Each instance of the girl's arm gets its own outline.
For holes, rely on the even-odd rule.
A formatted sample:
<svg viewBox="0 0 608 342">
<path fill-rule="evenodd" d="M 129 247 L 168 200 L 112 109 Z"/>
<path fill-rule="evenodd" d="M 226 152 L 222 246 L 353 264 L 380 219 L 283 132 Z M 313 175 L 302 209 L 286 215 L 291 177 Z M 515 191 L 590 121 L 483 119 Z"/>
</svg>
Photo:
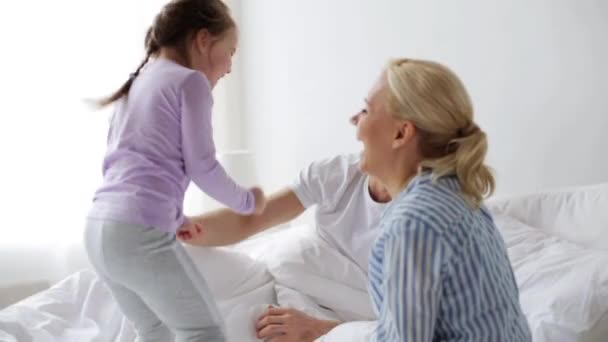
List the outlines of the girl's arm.
<svg viewBox="0 0 608 342">
<path fill-rule="evenodd" d="M 204 77 L 198 73 L 192 73 L 183 83 L 181 97 L 181 124 L 182 152 L 185 172 L 202 191 L 219 202 L 238 213 L 247 215 L 262 209 L 264 197 L 259 190 L 257 197 L 255 192 L 245 188 L 235 182 L 227 173 L 216 157 L 216 151 L 213 136 L 211 112 L 213 100 L 208 83 Z"/>
</svg>

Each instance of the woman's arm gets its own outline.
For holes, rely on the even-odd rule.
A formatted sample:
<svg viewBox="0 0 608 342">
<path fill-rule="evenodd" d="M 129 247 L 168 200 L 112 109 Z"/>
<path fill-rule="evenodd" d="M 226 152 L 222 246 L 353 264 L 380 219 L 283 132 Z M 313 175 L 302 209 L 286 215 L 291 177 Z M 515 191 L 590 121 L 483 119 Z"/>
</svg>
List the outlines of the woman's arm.
<svg viewBox="0 0 608 342">
<path fill-rule="evenodd" d="M 437 315 L 439 310 L 439 301 L 443 290 L 441 273 L 442 265 L 442 260 L 445 250 L 440 237 L 436 231 L 414 220 L 395 221 L 382 237 L 383 245 L 376 253 L 383 253 L 381 264 L 373 251 L 370 262 L 371 293 L 374 298 L 379 291 L 384 299 L 380 301 L 378 324 L 378 328 L 374 331 L 375 341 L 383 340 L 429 342 L 433 340 Z M 377 274 L 373 269 L 382 269 L 382 281 L 378 285 Z"/>
<path fill-rule="evenodd" d="M 190 219 L 191 224 L 200 226 L 200 232 L 190 229 L 190 239 L 181 238 L 182 235 L 178 234 L 181 240 L 189 244 L 203 246 L 222 246 L 236 243 L 264 230 L 289 221 L 295 218 L 304 212 L 305 208 L 292 190 L 288 188 L 284 188 L 268 197 L 266 206 L 262 214 L 245 216 L 237 214 L 229 209 L 219 209 Z"/>
</svg>

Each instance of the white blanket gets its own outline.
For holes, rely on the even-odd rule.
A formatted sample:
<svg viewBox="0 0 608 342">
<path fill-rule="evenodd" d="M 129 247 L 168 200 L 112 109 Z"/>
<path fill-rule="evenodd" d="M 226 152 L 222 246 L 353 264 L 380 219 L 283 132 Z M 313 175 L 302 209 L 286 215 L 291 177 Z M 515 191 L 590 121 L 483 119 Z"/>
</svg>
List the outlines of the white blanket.
<svg viewBox="0 0 608 342">
<path fill-rule="evenodd" d="M 233 249 L 189 249 L 216 297 L 227 324 L 230 341 L 239 342 L 255 341 L 253 323 L 267 304 L 272 303 L 299 309 L 320 318 L 354 321 L 339 326 L 322 338 L 321 342 L 367 342 L 375 326 L 374 316 L 366 291 L 366 276 L 353 262 L 316 237 L 312 228 L 303 226 L 272 233 L 246 242 Z M 605 266 L 608 261 L 608 252 L 566 240 L 563 234 L 584 230 L 589 237 L 597 227 L 608 227 L 605 217 L 606 206 L 591 208 L 598 203 L 598 196 L 578 196 L 589 201 L 585 213 L 601 213 L 586 226 L 572 225 L 571 229 L 562 228 L 560 236 L 549 228 L 566 221 L 544 223 L 525 218 L 553 217 L 559 214 L 530 209 L 549 207 L 551 202 L 568 203 L 558 194 L 541 196 L 538 200 L 499 202 L 492 207 L 499 228 L 505 238 L 520 290 L 522 306 L 530 324 L 535 342 L 564 341 L 604 341 L 608 333 L 608 274 Z M 74 342 L 86 341 L 133 342 L 133 330 L 120 314 L 105 288 L 91 272 L 78 272 L 52 288 L 0 312 L 0 342 Z M 575 219 L 582 213 L 561 205 L 559 215 L 574 218 L 568 222 L 583 222 Z M 579 206 L 585 201 L 579 200 L 573 204 Z M 595 242 L 604 246 L 607 241 Z M 519 216 L 523 211 L 531 215 Z M 244 251 L 248 256 L 234 252 Z"/>
<path fill-rule="evenodd" d="M 105 342 L 132 342 L 136 338 L 131 325 L 124 317 L 113 300 L 108 290 L 92 271 L 84 270 L 74 274 L 47 290 L 0 311 L 0 342 L 82 342 L 86 341 Z M 188 249 L 215 296 L 226 323 L 229 342 L 252 342 L 257 341 L 253 324 L 268 304 L 276 304 L 274 282 L 264 265 L 240 253 L 223 249 Z"/>
<path fill-rule="evenodd" d="M 344 320 L 373 319 L 366 290 L 365 275 L 350 261 L 325 243 L 315 238 L 314 231 L 305 225 L 256 237 L 230 249 L 187 248 L 215 296 L 226 323 L 230 342 L 256 342 L 253 324 L 268 304 L 296 308 L 319 318 Z M 108 342 L 132 342 L 135 335 L 130 323 L 126 320 L 111 297 L 109 292 L 92 271 L 86 270 L 76 273 L 47 290 L 0 311 L 0 342 L 78 342 L 85 341 Z M 343 325 L 326 335 L 322 341 L 367 341 L 374 322 L 357 322 Z M 299 262 L 296 258 L 304 254 L 309 261 Z M 316 271 L 322 265 L 326 265 L 323 272 Z M 275 282 L 271 273 L 279 280 Z"/>
</svg>

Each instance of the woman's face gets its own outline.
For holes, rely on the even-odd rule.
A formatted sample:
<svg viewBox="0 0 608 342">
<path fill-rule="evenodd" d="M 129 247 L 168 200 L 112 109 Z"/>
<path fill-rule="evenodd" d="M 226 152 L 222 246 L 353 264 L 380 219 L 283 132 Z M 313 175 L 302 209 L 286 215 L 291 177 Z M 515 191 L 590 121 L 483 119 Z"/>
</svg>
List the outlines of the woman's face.
<svg viewBox="0 0 608 342">
<path fill-rule="evenodd" d="M 363 143 L 363 149 L 360 160 L 360 169 L 364 172 L 381 178 L 384 169 L 389 165 L 392 155 L 393 133 L 397 121 L 389 111 L 387 107 L 387 102 L 389 91 L 387 81 L 384 72 L 370 91 L 365 101 L 365 107 L 358 113 L 351 118 L 351 123 L 357 127 L 356 135 L 357 139 Z"/>
<path fill-rule="evenodd" d="M 366 100 L 365 108 L 351 118 L 351 123 L 357 126 L 357 139 L 363 143 L 363 149 L 360 160 L 360 170 L 376 177 L 382 181 L 391 183 L 396 174 L 399 178 L 409 172 L 415 172 L 419 157 L 416 139 L 416 130 L 414 124 L 410 121 L 399 118 L 392 113 L 388 104 L 390 92 L 385 74 L 384 72 L 370 91 Z"/>
</svg>

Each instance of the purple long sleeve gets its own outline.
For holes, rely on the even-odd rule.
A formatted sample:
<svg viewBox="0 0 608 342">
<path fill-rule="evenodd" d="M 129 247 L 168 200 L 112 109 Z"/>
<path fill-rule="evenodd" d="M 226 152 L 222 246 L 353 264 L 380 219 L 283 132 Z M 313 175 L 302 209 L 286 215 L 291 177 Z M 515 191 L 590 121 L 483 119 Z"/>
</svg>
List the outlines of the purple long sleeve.
<svg viewBox="0 0 608 342">
<path fill-rule="evenodd" d="M 246 214 L 252 213 L 254 209 L 254 199 L 252 193 L 239 185 L 228 175 L 223 167 L 217 160 L 211 121 L 211 108 L 209 104 L 213 101 L 207 80 L 193 73 L 184 83 L 181 106 L 182 120 L 181 124 L 182 130 L 182 146 L 186 173 L 199 188 L 210 196 L 239 213 Z"/>
<path fill-rule="evenodd" d="M 149 226 L 173 232 L 184 222 L 182 209 L 185 191 L 191 179 L 205 193 L 239 213 L 247 214 L 253 212 L 255 204 L 252 192 L 238 185 L 226 172 L 217 159 L 212 133 L 211 118 L 213 99 L 208 81 L 202 73 L 184 67 L 168 60 L 159 59 L 150 63 L 135 80 L 128 95 L 117 103 L 110 127 L 107 150 L 103 163 L 103 183 L 96 192 L 88 217 L 106 219 Z"/>
</svg>

